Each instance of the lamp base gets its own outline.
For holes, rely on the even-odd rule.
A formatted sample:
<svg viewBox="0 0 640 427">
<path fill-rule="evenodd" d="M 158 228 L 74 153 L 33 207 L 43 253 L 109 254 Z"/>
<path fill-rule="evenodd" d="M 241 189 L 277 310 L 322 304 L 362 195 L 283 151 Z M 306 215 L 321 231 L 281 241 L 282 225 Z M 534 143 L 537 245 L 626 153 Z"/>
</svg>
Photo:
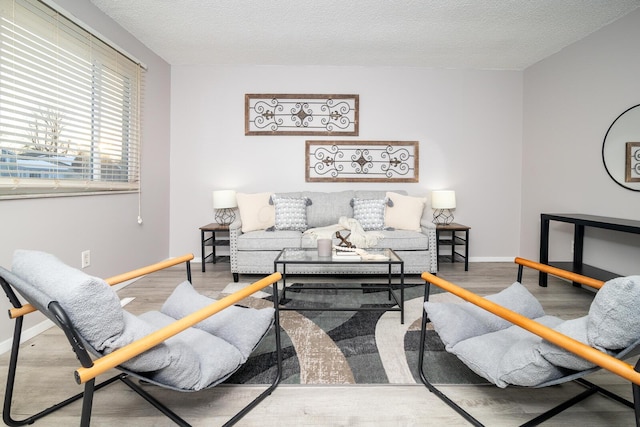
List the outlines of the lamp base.
<svg viewBox="0 0 640 427">
<path fill-rule="evenodd" d="M 216 209 L 215 218 L 216 222 L 221 225 L 228 225 L 235 221 L 236 216 L 234 210 L 231 208 L 225 208 L 221 209 Z"/>
<path fill-rule="evenodd" d="M 434 211 L 433 218 L 433 223 L 440 225 L 448 225 L 452 223 L 454 219 L 454 216 L 450 209 L 438 209 Z"/>
</svg>

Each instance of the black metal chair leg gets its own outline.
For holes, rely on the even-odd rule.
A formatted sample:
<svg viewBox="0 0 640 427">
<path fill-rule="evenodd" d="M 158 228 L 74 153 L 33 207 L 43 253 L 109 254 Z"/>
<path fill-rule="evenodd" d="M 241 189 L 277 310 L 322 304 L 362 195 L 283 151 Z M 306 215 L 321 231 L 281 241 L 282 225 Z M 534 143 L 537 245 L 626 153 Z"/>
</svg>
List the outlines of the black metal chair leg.
<svg viewBox="0 0 640 427">
<path fill-rule="evenodd" d="M 121 381 L 143 398 L 149 403 L 178 425 L 182 427 L 190 427 L 190 424 L 188 423 L 182 418 L 159 401 L 154 397 L 132 381 L 130 380 L 126 374 L 123 374 L 118 377 Z"/>
<path fill-rule="evenodd" d="M 83 402 L 81 416 L 81 427 L 89 427 L 90 425 L 92 409 L 94 391 L 95 387 L 95 379 L 93 379 L 85 383 L 84 390 Z"/>
<path fill-rule="evenodd" d="M 449 398 L 432 384 L 428 379 L 424 370 L 424 357 L 426 338 L 426 327 L 428 320 L 426 313 L 423 308 L 422 323 L 419 350 L 419 359 L 418 363 L 420 379 L 429 391 L 433 393 L 446 404 L 453 409 L 471 424 L 477 427 L 484 427 L 484 425 L 461 407 Z M 424 292 L 428 292 L 427 288 Z"/>
</svg>

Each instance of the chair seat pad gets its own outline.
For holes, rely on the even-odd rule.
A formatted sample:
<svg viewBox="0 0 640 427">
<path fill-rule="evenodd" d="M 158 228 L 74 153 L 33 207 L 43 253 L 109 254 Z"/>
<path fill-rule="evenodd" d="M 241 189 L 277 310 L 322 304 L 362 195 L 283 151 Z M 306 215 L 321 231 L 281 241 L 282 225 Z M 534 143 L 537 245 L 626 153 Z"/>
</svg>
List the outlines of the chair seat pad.
<svg viewBox="0 0 640 427">
<path fill-rule="evenodd" d="M 486 334 L 509 327 L 511 323 L 469 302 L 457 303 L 432 302 L 426 301 L 423 306 L 436 331 L 445 345 L 448 352 L 458 343 L 466 339 Z M 487 296 L 484 298 L 529 318 L 535 318 L 544 316 L 544 310 L 536 298 L 520 283 L 515 282 L 510 286 L 496 294 Z"/>
<path fill-rule="evenodd" d="M 511 327 L 464 340 L 453 346 L 451 351 L 464 363 L 475 372 L 498 386 L 503 388 L 509 385 L 534 386 L 563 376 L 567 372 L 553 365 L 543 357 L 538 350 L 541 338 L 517 326 Z M 555 327 L 564 321 L 553 316 L 546 315 L 534 320 L 548 327 Z"/>
<path fill-rule="evenodd" d="M 221 338 L 238 349 L 243 356 L 243 362 L 247 360 L 254 349 L 268 331 L 274 322 L 274 307 L 259 309 L 237 306 L 231 306 L 195 325 L 194 327 Z M 187 280 L 176 287 L 174 291 L 166 301 L 160 311 L 165 314 L 175 319 L 180 319 L 217 301 L 198 293 Z"/>
<path fill-rule="evenodd" d="M 243 355 L 232 345 L 220 338 L 196 328 L 188 328 L 188 329 L 169 339 L 164 344 L 168 351 L 169 359 L 167 365 L 161 369 L 147 373 L 145 376 L 163 385 L 184 391 L 185 390 L 196 391 L 213 386 L 225 380 L 243 364 Z M 164 327 L 175 321 L 173 318 L 157 311 L 152 311 L 140 315 L 139 318 L 157 329 Z M 148 358 L 158 350 L 154 348 L 142 354 Z"/>
</svg>

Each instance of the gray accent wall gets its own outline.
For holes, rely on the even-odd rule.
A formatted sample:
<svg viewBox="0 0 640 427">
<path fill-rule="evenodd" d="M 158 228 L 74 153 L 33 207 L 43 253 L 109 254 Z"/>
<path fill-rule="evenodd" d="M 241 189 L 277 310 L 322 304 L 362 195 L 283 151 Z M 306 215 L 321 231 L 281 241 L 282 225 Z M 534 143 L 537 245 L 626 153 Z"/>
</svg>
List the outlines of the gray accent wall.
<svg viewBox="0 0 640 427">
<path fill-rule="evenodd" d="M 624 111 L 640 102 L 640 10 L 636 10 L 610 25 L 573 44 L 554 55 L 526 69 L 524 73 L 524 115 L 522 173 L 522 218 L 520 252 L 523 256 L 538 258 L 540 213 L 581 213 L 640 220 L 640 193 L 622 188 L 609 177 L 603 165 L 601 154 L 604 137 L 611 123 Z M 640 236 L 602 230 L 586 229 L 584 259 L 587 263 L 625 275 L 640 274 Z M 551 222 L 550 260 L 570 260 L 572 256 L 573 226 Z"/>
</svg>

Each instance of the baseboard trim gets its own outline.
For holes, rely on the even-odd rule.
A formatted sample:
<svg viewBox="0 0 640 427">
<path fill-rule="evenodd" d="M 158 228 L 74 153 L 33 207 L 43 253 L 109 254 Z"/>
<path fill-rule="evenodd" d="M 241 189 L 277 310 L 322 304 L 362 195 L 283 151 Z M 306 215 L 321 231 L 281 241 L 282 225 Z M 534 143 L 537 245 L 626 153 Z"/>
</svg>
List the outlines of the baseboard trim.
<svg viewBox="0 0 640 427">
<path fill-rule="evenodd" d="M 513 256 L 511 257 L 471 257 L 469 258 L 469 262 L 513 262 L 516 257 L 517 256 Z"/>
<path fill-rule="evenodd" d="M 41 322 L 30 328 L 23 330 L 21 337 L 21 344 L 30 339 L 45 331 L 55 325 L 51 320 L 47 319 L 45 321 Z M 10 351 L 11 349 L 13 338 L 10 338 L 0 343 L 0 355 Z"/>
</svg>

